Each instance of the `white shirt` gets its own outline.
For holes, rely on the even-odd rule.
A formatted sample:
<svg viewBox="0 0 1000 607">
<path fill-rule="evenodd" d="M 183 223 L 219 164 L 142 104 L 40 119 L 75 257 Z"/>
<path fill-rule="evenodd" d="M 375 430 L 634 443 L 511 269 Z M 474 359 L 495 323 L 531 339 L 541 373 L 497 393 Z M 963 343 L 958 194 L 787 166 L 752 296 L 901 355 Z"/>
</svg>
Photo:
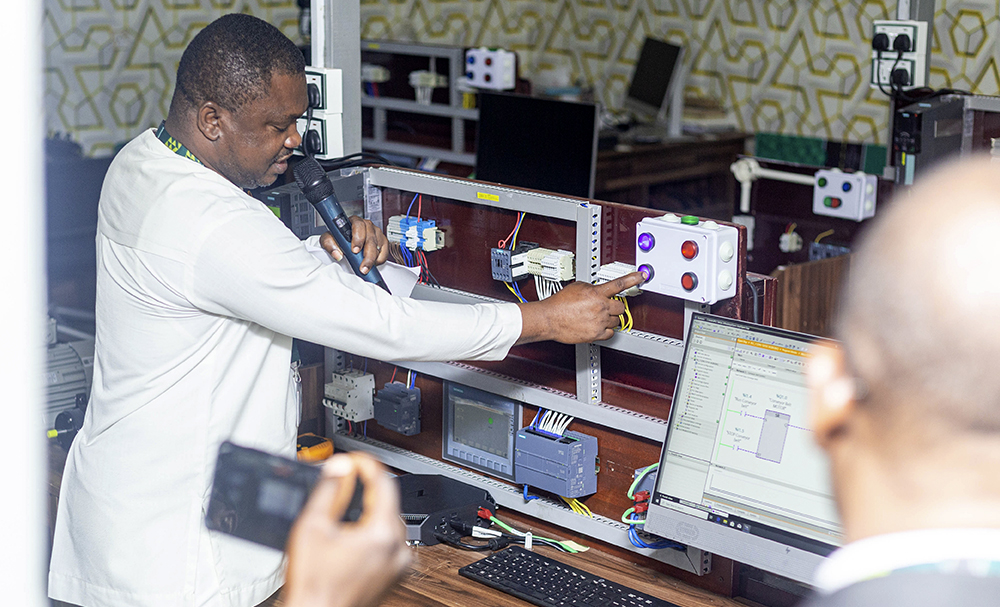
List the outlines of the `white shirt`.
<svg viewBox="0 0 1000 607">
<path fill-rule="evenodd" d="M 50 597 L 81 605 L 151 606 L 256 605 L 281 586 L 281 553 L 206 530 L 203 523 L 218 446 L 224 440 L 293 457 L 298 411 L 290 363 L 292 336 L 380 360 L 502 359 L 521 332 L 520 312 L 514 304 L 465 306 L 398 299 L 333 265 L 323 265 L 266 207 L 215 172 L 173 153 L 148 130 L 124 147 L 110 167 L 100 199 L 97 244 L 97 331 L 93 389 L 84 425 L 69 451 L 62 483 L 49 576 Z"/>
<path fill-rule="evenodd" d="M 969 529 L 965 528 L 942 528 L 901 532 L 876 536 L 852 542 L 833 552 L 815 572 L 814 587 L 820 594 L 830 594 L 854 584 L 912 567 L 933 566 L 939 572 L 962 572 L 972 575 L 988 575 L 994 563 L 1000 563 L 1000 528 Z"/>
</svg>

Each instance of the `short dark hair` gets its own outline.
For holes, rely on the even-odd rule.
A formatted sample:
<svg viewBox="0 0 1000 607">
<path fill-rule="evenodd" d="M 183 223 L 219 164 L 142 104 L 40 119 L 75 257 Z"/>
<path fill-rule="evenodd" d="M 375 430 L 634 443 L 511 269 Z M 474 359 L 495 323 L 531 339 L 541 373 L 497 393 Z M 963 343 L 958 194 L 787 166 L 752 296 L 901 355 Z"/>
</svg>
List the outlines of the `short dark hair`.
<svg viewBox="0 0 1000 607">
<path fill-rule="evenodd" d="M 302 52 L 276 27 L 260 19 L 246 14 L 235 13 L 225 15 L 206 26 L 191 41 L 181 57 L 178 69 L 175 89 L 171 104 L 171 111 L 198 107 L 207 101 L 211 101 L 232 112 L 268 93 L 272 74 L 295 74 L 303 72 L 305 64 Z"/>
</svg>

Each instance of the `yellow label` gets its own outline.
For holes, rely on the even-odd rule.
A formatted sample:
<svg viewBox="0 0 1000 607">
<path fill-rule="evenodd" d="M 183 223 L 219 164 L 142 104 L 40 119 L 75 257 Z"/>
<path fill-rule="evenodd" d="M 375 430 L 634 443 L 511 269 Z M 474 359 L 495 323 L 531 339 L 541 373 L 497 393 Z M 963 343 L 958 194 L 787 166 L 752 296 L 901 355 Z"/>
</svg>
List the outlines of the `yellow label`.
<svg viewBox="0 0 1000 607">
<path fill-rule="evenodd" d="M 740 338 L 737 338 L 737 343 L 741 345 L 746 345 L 791 355 L 806 357 L 811 357 L 811 353 L 791 349 L 771 344 L 767 344 L 762 342 Z"/>
<path fill-rule="evenodd" d="M 377 50 L 382 46 L 378 43 L 368 43 L 366 47 L 373 50 Z"/>
<path fill-rule="evenodd" d="M 494 202 L 499 202 L 499 196 L 497 195 L 487 193 L 483 192 L 478 192 L 476 196 L 480 199 L 487 200 Z"/>
</svg>

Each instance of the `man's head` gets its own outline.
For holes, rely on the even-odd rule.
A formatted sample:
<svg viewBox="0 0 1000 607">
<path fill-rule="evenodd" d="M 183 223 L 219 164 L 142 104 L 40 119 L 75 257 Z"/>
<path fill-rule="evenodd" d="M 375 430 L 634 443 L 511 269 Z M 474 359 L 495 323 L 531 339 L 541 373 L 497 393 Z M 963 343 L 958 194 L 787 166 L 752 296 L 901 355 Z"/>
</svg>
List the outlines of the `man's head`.
<svg viewBox="0 0 1000 607">
<path fill-rule="evenodd" d="M 195 36 L 183 54 L 178 69 L 176 86 L 171 103 L 168 129 L 207 165 L 241 187 L 251 188 L 270 184 L 287 167 L 283 162 L 300 143 L 294 120 L 307 108 L 303 57 L 301 51 L 275 27 L 257 18 L 242 14 L 229 14 L 211 23 Z"/>
<path fill-rule="evenodd" d="M 831 458 L 835 488 L 849 539 L 906 528 L 969 525 L 984 512 L 983 503 L 1000 504 L 1000 478 L 994 467 L 1000 464 L 1000 241 L 1000 165 L 981 159 L 948 165 L 900 197 L 873 222 L 852 262 L 837 325 L 843 350 L 818 352 L 810 368 L 816 436 Z"/>
</svg>

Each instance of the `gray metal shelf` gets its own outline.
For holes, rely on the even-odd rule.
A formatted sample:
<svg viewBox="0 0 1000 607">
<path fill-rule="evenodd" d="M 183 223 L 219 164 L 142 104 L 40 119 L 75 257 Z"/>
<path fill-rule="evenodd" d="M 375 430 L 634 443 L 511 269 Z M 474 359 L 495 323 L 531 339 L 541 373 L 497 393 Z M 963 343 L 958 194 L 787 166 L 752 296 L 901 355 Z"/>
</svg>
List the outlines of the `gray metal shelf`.
<svg viewBox="0 0 1000 607">
<path fill-rule="evenodd" d="M 517 401 L 558 412 L 636 436 L 662 443 L 666 434 L 667 420 L 599 402 L 583 401 L 573 395 L 551 388 L 537 385 L 459 362 L 440 363 L 429 362 L 393 361 L 397 365 L 427 375 L 473 387 Z"/>
<path fill-rule="evenodd" d="M 439 474 L 453 478 L 489 492 L 500 506 L 530 515 L 610 544 L 627 549 L 697 575 L 704 575 L 711 570 L 711 554 L 691 547 L 685 551 L 671 549 L 653 550 L 635 547 L 629 541 L 627 535 L 628 526 L 620 521 L 595 514 L 593 518 L 578 514 L 561 504 L 545 498 L 525 502 L 520 491 L 512 486 L 482 475 L 369 438 L 357 437 L 335 434 L 332 439 L 338 449 L 363 451 L 371 454 L 387 465 L 413 474 Z"/>
</svg>

